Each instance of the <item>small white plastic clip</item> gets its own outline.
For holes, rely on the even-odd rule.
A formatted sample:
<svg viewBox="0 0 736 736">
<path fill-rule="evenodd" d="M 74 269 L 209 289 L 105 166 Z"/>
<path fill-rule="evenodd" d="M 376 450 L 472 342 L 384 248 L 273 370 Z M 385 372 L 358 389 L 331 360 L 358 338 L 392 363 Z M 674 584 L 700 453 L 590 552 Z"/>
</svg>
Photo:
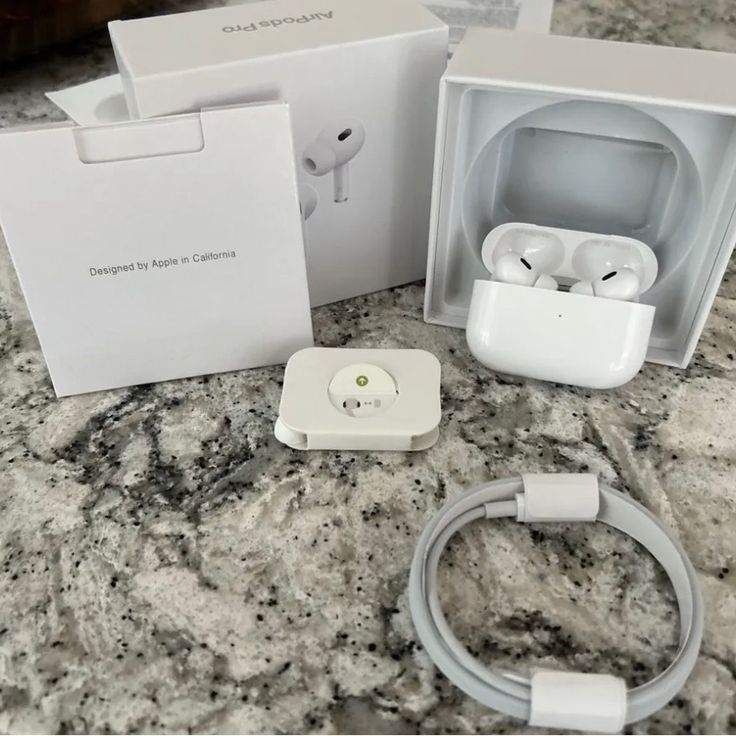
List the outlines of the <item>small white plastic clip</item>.
<svg viewBox="0 0 736 736">
<path fill-rule="evenodd" d="M 578 521 L 594 521 L 597 517 L 600 501 L 597 475 L 593 474 L 522 474 L 524 492 L 516 494 L 517 510 L 517 521 L 525 522 Z"/>
<path fill-rule="evenodd" d="M 566 730 L 570 729 L 590 733 L 619 733 L 625 724 L 627 687 L 623 679 L 610 675 L 570 672 L 538 671 L 531 677 L 531 709 L 529 725 Z"/>
</svg>

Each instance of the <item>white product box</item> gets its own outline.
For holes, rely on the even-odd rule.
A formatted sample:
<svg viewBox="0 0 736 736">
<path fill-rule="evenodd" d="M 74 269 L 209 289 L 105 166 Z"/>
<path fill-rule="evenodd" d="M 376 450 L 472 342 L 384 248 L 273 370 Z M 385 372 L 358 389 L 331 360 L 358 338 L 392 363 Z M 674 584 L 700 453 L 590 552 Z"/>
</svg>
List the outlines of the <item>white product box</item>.
<svg viewBox="0 0 736 736">
<path fill-rule="evenodd" d="M 490 278 L 481 261 L 481 243 L 492 228 L 513 222 L 628 237 L 642 241 L 653 249 L 659 264 L 657 280 L 640 300 L 657 308 L 646 359 L 684 368 L 691 358 L 736 241 L 736 55 L 517 32 L 470 29 L 453 58 L 441 82 L 425 308 L 426 321 L 464 328 L 474 280 Z"/>
<path fill-rule="evenodd" d="M 282 99 L 290 104 L 301 203 L 306 221 L 307 266 L 312 305 L 318 305 L 424 278 L 438 82 L 446 64 L 448 27 L 414 0 L 274 0 L 109 24 L 130 115 L 143 118 L 199 109 L 213 104 Z"/>
<path fill-rule="evenodd" d="M 313 343 L 288 106 L 279 103 L 214 109 L 167 118 L 87 128 L 63 124 L 0 132 L 0 220 L 58 396 L 284 362 L 295 351 Z"/>
</svg>

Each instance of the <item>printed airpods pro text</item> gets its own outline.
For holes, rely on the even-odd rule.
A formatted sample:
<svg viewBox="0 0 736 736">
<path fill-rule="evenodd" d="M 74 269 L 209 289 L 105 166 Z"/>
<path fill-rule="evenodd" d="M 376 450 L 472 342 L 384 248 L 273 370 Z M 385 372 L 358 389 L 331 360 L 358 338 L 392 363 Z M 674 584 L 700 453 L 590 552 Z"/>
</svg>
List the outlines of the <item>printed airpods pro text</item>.
<svg viewBox="0 0 736 736">
<path fill-rule="evenodd" d="M 276 28 L 282 25 L 299 24 L 303 24 L 318 21 L 333 20 L 333 11 L 326 12 L 318 12 L 296 16 L 289 16 L 256 22 L 252 22 L 246 25 L 223 26 L 222 31 L 225 33 L 242 32 L 253 32 L 261 29 Z"/>
</svg>

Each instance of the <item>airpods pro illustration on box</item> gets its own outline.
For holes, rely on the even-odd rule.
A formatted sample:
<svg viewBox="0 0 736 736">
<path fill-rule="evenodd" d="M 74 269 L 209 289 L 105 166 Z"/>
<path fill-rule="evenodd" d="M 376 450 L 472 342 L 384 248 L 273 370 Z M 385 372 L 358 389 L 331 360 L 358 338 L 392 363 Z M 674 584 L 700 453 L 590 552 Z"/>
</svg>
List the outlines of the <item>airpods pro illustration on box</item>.
<svg viewBox="0 0 736 736">
<path fill-rule="evenodd" d="M 365 131 L 361 123 L 356 120 L 347 119 L 337 124 L 332 124 L 323 128 L 315 140 L 305 148 L 302 158 L 302 165 L 306 172 L 314 176 L 321 176 L 333 172 L 334 190 L 334 202 L 339 203 L 347 201 L 349 197 L 349 163 L 362 149 L 365 139 Z"/>
</svg>

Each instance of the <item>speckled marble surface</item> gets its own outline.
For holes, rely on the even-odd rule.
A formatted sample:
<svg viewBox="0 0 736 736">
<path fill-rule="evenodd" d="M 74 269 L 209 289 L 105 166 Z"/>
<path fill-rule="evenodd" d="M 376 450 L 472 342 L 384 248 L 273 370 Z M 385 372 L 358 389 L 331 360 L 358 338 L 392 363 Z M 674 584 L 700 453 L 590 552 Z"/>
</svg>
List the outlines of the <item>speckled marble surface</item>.
<svg viewBox="0 0 736 736">
<path fill-rule="evenodd" d="M 289 452 L 271 434 L 281 387 L 282 367 L 55 400 L 26 308 L 4 246 L 0 250 L 0 707 L 1 732 L 533 732 L 523 725 L 478 705 L 439 676 L 415 641 L 405 591 L 412 548 L 425 522 L 444 500 L 473 484 L 525 470 L 593 471 L 643 503 L 675 528 L 698 570 L 707 604 L 706 632 L 698 665 L 679 698 L 655 716 L 629 729 L 638 733 L 736 733 L 736 368 L 736 280 L 732 270 L 724 281 L 695 358 L 687 372 L 648 364 L 635 380 L 616 392 L 596 393 L 495 376 L 469 358 L 461 331 L 424 325 L 421 315 L 422 287 L 414 285 L 315 310 L 316 337 L 324 345 L 426 347 L 442 361 L 444 415 L 439 443 L 417 455 Z M 677 620 L 671 589 L 657 565 L 624 537 L 594 526 L 568 530 L 497 523 L 475 526 L 454 542 L 442 568 L 443 599 L 450 621 L 479 658 L 515 669 L 540 664 L 613 672 L 638 683 L 664 666 L 674 650 Z M 558 1 L 552 26 L 556 32 L 736 50 L 736 1 Z M 2 73 L 0 119 L 3 125 L 61 118 L 41 92 L 111 72 L 113 58 L 103 34 Z M 193 8 L 199 3 L 177 0 L 169 8 Z"/>
</svg>

